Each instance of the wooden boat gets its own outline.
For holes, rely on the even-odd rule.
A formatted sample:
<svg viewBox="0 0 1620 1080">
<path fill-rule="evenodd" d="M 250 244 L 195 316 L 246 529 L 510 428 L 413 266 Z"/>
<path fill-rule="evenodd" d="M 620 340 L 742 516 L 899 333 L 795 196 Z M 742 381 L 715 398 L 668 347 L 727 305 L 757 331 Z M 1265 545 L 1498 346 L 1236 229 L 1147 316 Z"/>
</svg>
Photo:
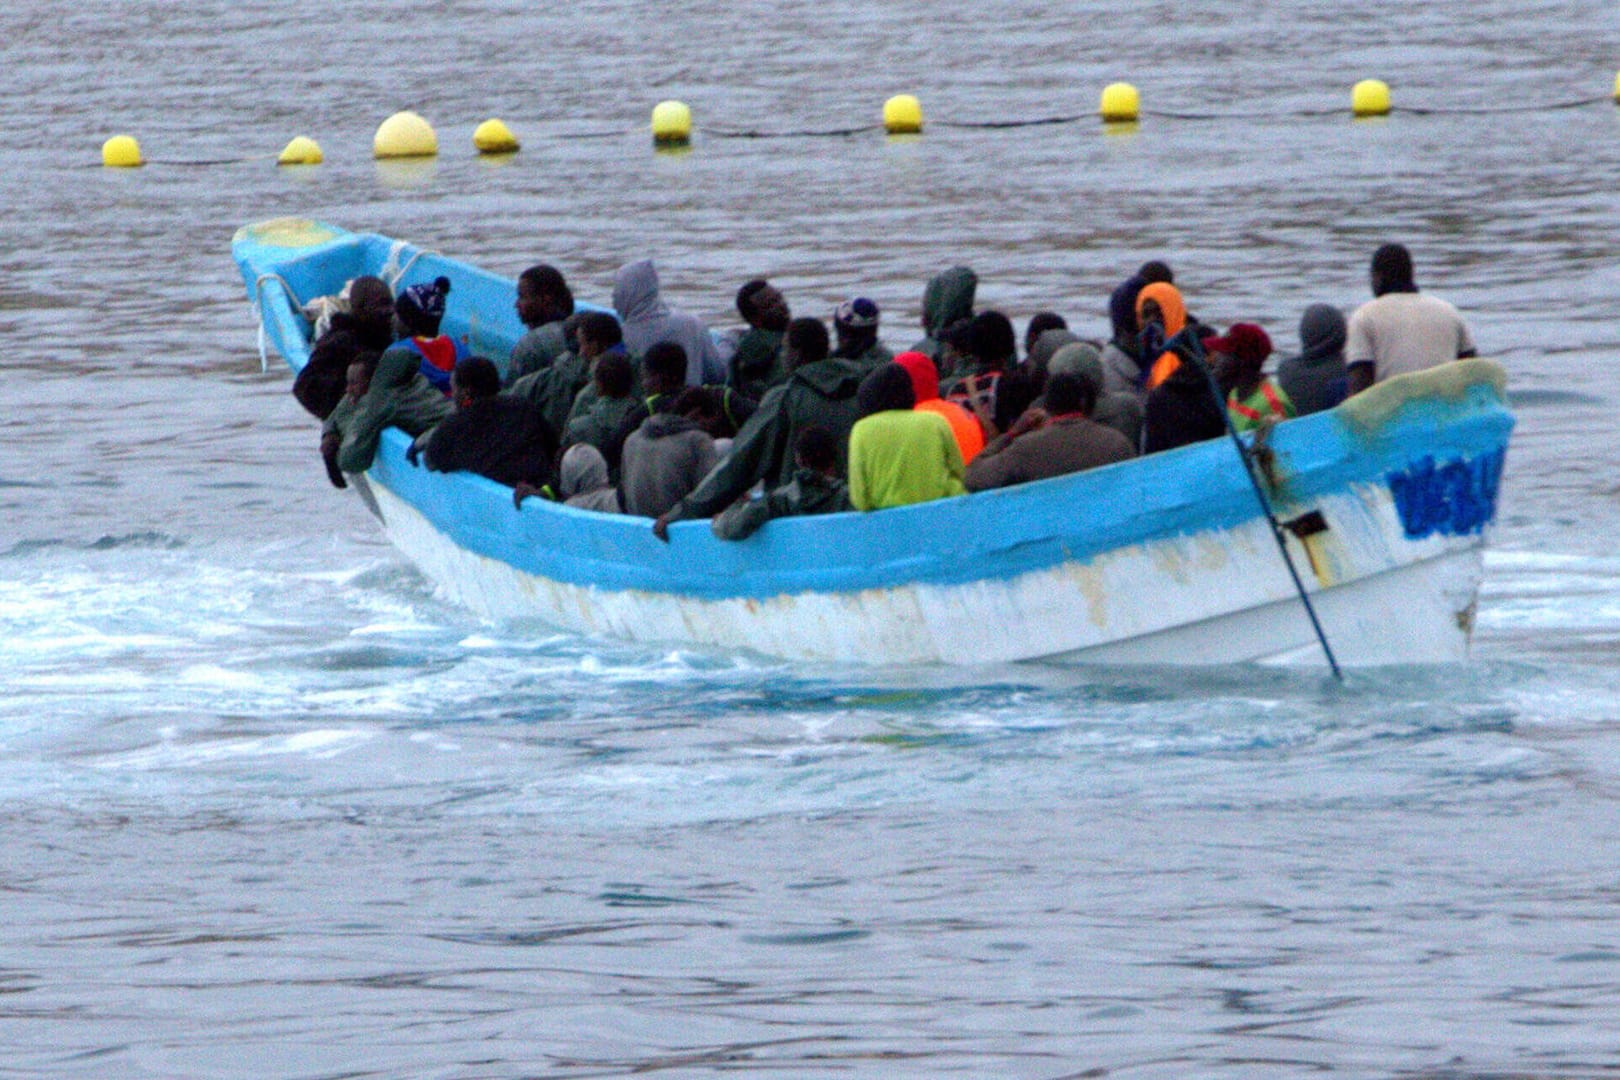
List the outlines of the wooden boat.
<svg viewBox="0 0 1620 1080">
<path fill-rule="evenodd" d="M 1045 658 L 1077 662 L 1196 664 L 1323 660 L 1320 646 L 1235 446 L 1219 439 L 1071 476 L 894 510 L 778 520 L 744 542 L 719 542 L 704 522 L 677 523 L 667 545 L 655 539 L 647 519 L 587 512 L 533 499 L 514 511 L 509 489 L 472 474 L 435 474 L 408 464 L 404 433 L 389 429 L 371 470 L 354 484 L 393 542 L 452 598 L 491 619 L 534 618 L 571 631 L 638 641 L 752 650 L 780 657 L 873 663 L 982 663 Z M 1489 360 L 1468 360 L 1387 381 L 1334 410 L 1279 424 L 1267 440 L 1265 483 L 1289 550 L 1338 660 L 1348 664 L 1448 662 L 1465 658 L 1512 419 L 1504 401 L 1504 369 Z M 503 362 L 522 329 L 513 311 L 514 282 L 408 244 L 299 219 L 278 219 L 241 228 L 232 246 L 267 339 L 296 371 L 308 360 L 310 327 L 299 306 L 369 272 L 401 287 L 445 275 L 453 281 L 445 332 L 466 336 L 474 351 Z"/>
</svg>

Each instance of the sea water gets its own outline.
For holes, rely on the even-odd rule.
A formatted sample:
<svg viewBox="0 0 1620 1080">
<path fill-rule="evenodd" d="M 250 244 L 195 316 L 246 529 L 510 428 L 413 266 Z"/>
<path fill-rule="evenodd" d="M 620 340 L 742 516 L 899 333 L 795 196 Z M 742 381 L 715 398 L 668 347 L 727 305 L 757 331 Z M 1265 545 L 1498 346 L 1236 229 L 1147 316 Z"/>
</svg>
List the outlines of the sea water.
<svg viewBox="0 0 1620 1080">
<path fill-rule="evenodd" d="M 101 1077 L 336 1076 L 1593 1077 L 1620 1069 L 1619 816 L 1620 578 L 1614 426 L 1620 117 L 1610 102 L 1620 27 L 1612 4 L 1231 4 L 1207 11 L 1161 5 L 637 4 L 54 4 L 23 0 L 5 7 L 0 317 L 0 1075 Z M 875 670 L 577 638 L 532 625 L 487 625 L 446 601 L 386 544 L 356 498 L 329 489 L 283 364 L 262 361 L 228 241 L 239 224 L 288 213 L 397 236 L 509 275 L 545 259 L 598 302 L 621 261 L 654 255 L 672 302 L 725 326 L 740 282 L 767 273 L 801 314 L 822 315 L 853 293 L 877 299 L 891 347 L 914 339 L 925 277 L 959 261 L 979 271 L 981 307 L 1060 311 L 1081 334 L 1103 335 L 1107 292 L 1147 257 L 1169 259 L 1194 312 L 1209 322 L 1260 321 L 1287 352 L 1305 305 L 1364 301 L 1369 253 L 1387 239 L 1413 247 L 1421 286 L 1460 305 L 1483 352 L 1506 363 L 1517 418 L 1469 666 L 1356 672 L 1340 687 L 1314 670 L 1068 670 L 1041 665 Z M 785 132 L 868 126 L 897 92 L 917 93 L 929 124 L 922 137 L 720 138 L 719 129 Z M 369 138 L 384 117 L 409 106 L 438 125 L 442 154 L 428 163 L 373 163 Z M 646 116 L 665 97 L 691 104 L 699 131 L 688 153 L 654 155 Z M 1136 128 L 1106 132 L 1092 117 L 1102 85 L 1135 82 L 1147 113 Z M 1404 113 L 1352 122 L 1349 85 L 1382 77 Z M 525 141 L 515 158 L 476 159 L 471 128 L 498 115 Z M 102 170 L 99 142 L 126 130 L 142 141 L 145 169 Z M 278 171 L 269 159 L 298 133 L 322 143 L 325 165 Z M 1069 115 L 1075 122 L 1011 130 L 948 125 Z"/>
</svg>

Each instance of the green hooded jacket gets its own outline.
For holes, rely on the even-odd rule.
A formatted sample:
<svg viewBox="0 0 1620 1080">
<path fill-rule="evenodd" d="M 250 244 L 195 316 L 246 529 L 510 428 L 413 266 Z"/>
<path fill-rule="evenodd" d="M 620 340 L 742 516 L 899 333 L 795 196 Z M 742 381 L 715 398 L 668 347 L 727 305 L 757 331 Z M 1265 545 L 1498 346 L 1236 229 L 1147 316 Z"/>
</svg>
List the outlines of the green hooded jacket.
<svg viewBox="0 0 1620 1080">
<path fill-rule="evenodd" d="M 753 534 L 768 521 L 781 517 L 814 515 L 850 511 L 852 507 L 845 482 L 810 469 L 797 468 L 790 482 L 771 491 L 763 498 L 735 504 L 716 516 L 710 525 L 714 535 L 722 540 L 742 540 Z"/>
<path fill-rule="evenodd" d="M 394 346 L 383 352 L 366 393 L 350 409 L 346 404 L 335 410 L 322 430 L 337 432 L 342 437 L 337 459 L 339 468 L 348 473 L 361 473 L 370 468 L 375 456 L 381 432 L 388 426 L 397 426 L 413 437 L 420 435 L 451 414 L 453 408 L 450 401 L 420 374 L 421 354 L 409 346 Z"/>
<path fill-rule="evenodd" d="M 780 487 L 793 477 L 795 466 L 793 451 L 799 432 L 812 425 L 826 429 L 837 442 L 839 473 L 845 472 L 849 432 L 858 417 L 856 391 L 869 370 L 858 360 L 828 359 L 807 364 L 794 371 L 786 382 L 770 390 L 734 439 L 730 454 L 716 465 L 695 490 L 672 509 L 670 520 L 713 517 L 763 479 L 768 489 Z"/>
<path fill-rule="evenodd" d="M 522 377 L 552 366 L 563 354 L 569 351 L 567 339 L 563 329 L 563 320 L 559 319 L 528 330 L 515 344 L 510 355 L 505 381 L 509 385 Z"/>
<path fill-rule="evenodd" d="M 739 338 L 730 362 L 729 385 L 747 397 L 759 401 L 769 389 L 786 380 L 788 373 L 780 355 L 780 348 L 785 335 L 781 332 L 752 327 Z"/>
<path fill-rule="evenodd" d="M 565 432 L 577 396 L 590 381 L 590 363 L 572 352 L 566 352 L 549 366 L 521 377 L 502 392 L 507 395 L 529 401 L 540 408 L 547 422 L 555 432 Z"/>
<path fill-rule="evenodd" d="M 938 338 L 945 328 L 960 320 L 972 317 L 978 279 L 974 271 L 966 266 L 955 266 L 932 277 L 926 285 L 923 300 L 923 320 L 927 334 L 912 347 L 912 351 L 921 352 L 938 362 L 940 358 Z"/>
</svg>

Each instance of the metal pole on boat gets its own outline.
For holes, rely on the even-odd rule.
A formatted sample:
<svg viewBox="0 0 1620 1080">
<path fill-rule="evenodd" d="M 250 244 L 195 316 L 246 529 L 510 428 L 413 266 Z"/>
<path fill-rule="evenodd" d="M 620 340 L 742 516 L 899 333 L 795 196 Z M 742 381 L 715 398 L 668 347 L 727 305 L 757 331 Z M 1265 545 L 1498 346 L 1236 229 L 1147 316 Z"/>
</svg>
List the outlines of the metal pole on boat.
<svg viewBox="0 0 1620 1080">
<path fill-rule="evenodd" d="M 1200 354 L 1193 361 L 1201 371 L 1222 418 L 1227 433 L 1237 451 L 1258 503 L 1269 524 L 1274 539 L 1299 597 L 1335 679 L 1343 683 L 1343 675 L 1287 546 L 1283 531 L 1260 480 L 1255 474 L 1255 469 L 1248 447 L 1233 425 L 1222 393 L 1209 366 Z"/>
</svg>

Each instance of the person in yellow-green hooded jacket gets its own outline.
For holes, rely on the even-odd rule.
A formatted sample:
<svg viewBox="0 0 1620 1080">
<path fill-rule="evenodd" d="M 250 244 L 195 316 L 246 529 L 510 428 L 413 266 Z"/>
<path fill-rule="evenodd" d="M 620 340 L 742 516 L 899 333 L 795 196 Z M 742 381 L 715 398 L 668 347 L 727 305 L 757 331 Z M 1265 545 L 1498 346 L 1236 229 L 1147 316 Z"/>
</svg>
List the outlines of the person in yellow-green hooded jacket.
<svg viewBox="0 0 1620 1080">
<path fill-rule="evenodd" d="M 916 411 L 912 378 L 900 364 L 888 363 L 879 366 L 863 381 L 856 395 L 862 417 L 851 429 L 848 464 L 850 502 L 858 510 L 876 510 L 919 503 L 966 493 L 962 455 L 949 423 L 936 412 Z"/>
</svg>

